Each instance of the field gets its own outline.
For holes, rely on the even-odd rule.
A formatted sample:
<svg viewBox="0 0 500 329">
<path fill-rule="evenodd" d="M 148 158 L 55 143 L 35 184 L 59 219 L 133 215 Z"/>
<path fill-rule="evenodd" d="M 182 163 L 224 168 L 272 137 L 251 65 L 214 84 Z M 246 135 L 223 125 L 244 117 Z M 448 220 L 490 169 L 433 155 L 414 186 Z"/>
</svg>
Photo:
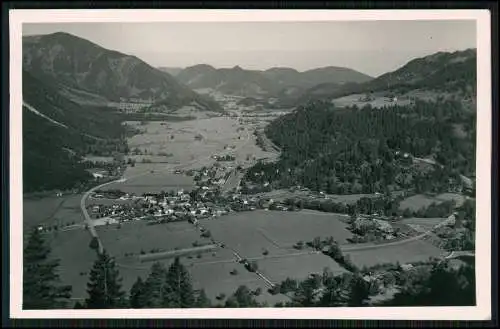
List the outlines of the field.
<svg viewBox="0 0 500 329">
<path fill-rule="evenodd" d="M 301 280 L 305 279 L 312 273 L 321 273 L 326 266 L 336 275 L 346 272 L 346 270 L 338 265 L 334 260 L 327 256 L 320 253 L 318 254 L 303 254 L 294 256 L 274 258 L 270 258 L 257 261 L 259 270 L 261 272 L 273 282 L 278 283 L 289 277 Z"/>
<path fill-rule="evenodd" d="M 186 265 L 192 276 L 195 288 L 204 288 L 211 299 L 216 302 L 215 297 L 222 293 L 229 297 L 241 284 L 253 289 L 260 287 L 263 292 L 257 299 L 273 304 L 279 301 L 287 300 L 286 296 L 279 295 L 273 296 L 266 291 L 268 287 L 266 282 L 253 273 L 248 272 L 242 264 L 237 263 L 237 259 L 231 250 L 237 251 L 242 257 L 257 261 L 260 270 L 274 282 L 279 282 L 287 277 L 302 279 L 312 272 L 320 272 L 327 266 L 335 273 L 340 273 L 344 270 L 330 258 L 321 254 L 312 254 L 307 250 L 297 250 L 290 247 L 297 241 L 311 239 L 316 236 L 333 235 L 340 241 L 344 241 L 350 234 L 335 215 L 316 212 L 278 212 L 257 211 L 249 213 L 242 213 L 221 217 L 215 220 L 202 220 L 201 225 L 210 230 L 214 239 L 224 242 L 227 248 L 181 257 L 181 261 Z M 101 226 L 96 229 L 106 249 L 115 257 L 122 276 L 125 289 L 129 289 L 139 275 L 146 277 L 154 261 L 140 263 L 139 256 L 141 249 L 148 254 L 153 248 L 162 251 L 191 248 L 194 241 L 210 242 L 200 236 L 200 232 L 193 226 L 186 222 L 169 223 L 162 225 L 147 225 L 143 221 L 124 223 L 119 230 L 116 225 Z M 171 263 L 172 259 L 159 259 L 167 266 Z M 267 256 L 262 255 L 264 248 L 270 252 Z M 238 274 L 234 275 L 229 272 L 237 268 Z M 124 254 L 134 253 L 133 257 Z M 83 247 L 88 249 L 88 244 Z"/>
<path fill-rule="evenodd" d="M 413 228 L 418 231 L 423 232 L 430 230 L 435 226 L 442 222 L 446 218 L 406 218 L 401 221 L 401 223 L 409 226 Z"/>
<path fill-rule="evenodd" d="M 89 232 L 81 229 L 63 232 L 45 234 L 51 242 L 52 252 L 53 257 L 60 259 L 59 273 L 61 277 L 62 283 L 71 285 L 73 289 L 72 293 L 72 297 L 77 298 L 86 298 L 86 284 L 88 280 L 88 275 L 97 256 L 95 251 L 89 248 L 89 244 L 91 240 Z"/>
<path fill-rule="evenodd" d="M 465 197 L 459 194 L 453 193 L 445 193 L 435 196 L 430 196 L 419 194 L 409 197 L 400 202 L 400 209 L 409 209 L 413 211 L 416 211 L 422 208 L 425 208 L 429 206 L 433 203 L 439 204 L 440 203 L 451 200 L 455 200 L 457 206 L 460 206 L 465 201 Z"/>
<path fill-rule="evenodd" d="M 431 257 L 438 257 L 443 254 L 443 250 L 440 249 L 427 242 L 416 240 L 407 243 L 391 246 L 380 246 L 376 248 L 344 252 L 344 254 L 349 256 L 354 263 L 359 267 L 365 266 L 369 267 L 378 264 L 399 262 L 401 264 L 427 260 Z"/>
<path fill-rule="evenodd" d="M 173 190 L 177 191 L 183 189 L 187 191 L 191 190 L 194 186 L 193 178 L 185 175 L 157 171 L 152 172 L 146 172 L 146 174 L 130 178 L 129 178 L 124 182 L 116 182 L 103 187 L 103 190 L 119 189 L 125 192 L 140 195 L 147 192 L 156 193 L 163 191 L 167 192 L 168 191 Z"/>
<path fill-rule="evenodd" d="M 86 161 L 97 162 L 103 162 L 108 163 L 113 162 L 114 158 L 113 157 L 99 156 L 93 156 L 89 155 L 84 157 L 84 158 Z"/>
<path fill-rule="evenodd" d="M 152 249 L 157 249 L 164 251 L 187 248 L 191 248 L 193 242 L 207 240 L 200 237 L 200 233 L 192 225 L 187 222 L 179 222 L 160 225 L 147 225 L 147 221 L 137 221 L 133 222 L 124 223 L 119 230 L 116 225 L 102 226 L 97 227 L 97 232 L 103 244 L 108 252 L 118 258 L 124 257 L 126 253 L 140 254 L 141 250 L 147 253 Z"/>
<path fill-rule="evenodd" d="M 128 141 L 131 150 L 138 148 L 142 153 L 145 149 L 149 154 L 134 156 L 139 159 L 149 158 L 153 161 L 162 161 L 174 164 L 181 164 L 187 168 L 191 164 L 194 168 L 213 163 L 212 155 L 221 155 L 229 153 L 235 155 L 238 162 L 246 162 L 247 156 L 255 156 L 259 158 L 274 156 L 276 154 L 264 152 L 255 145 L 255 138 L 248 129 L 237 131 L 240 126 L 237 119 L 226 117 L 215 117 L 204 119 L 176 122 L 146 122 L 142 124 L 135 122 L 128 123 L 142 130 L 142 133 L 131 137 Z M 225 146 L 233 146 L 235 150 L 224 150 Z M 171 156 L 158 157 L 158 153 L 168 154 Z M 199 139 L 194 138 L 199 135 Z"/>
<path fill-rule="evenodd" d="M 156 260 L 168 267 L 173 259 L 163 259 L 141 262 L 138 257 L 142 248 L 148 254 L 154 247 L 162 251 L 187 248 L 192 248 L 193 241 L 208 242 L 208 240 L 200 237 L 200 233 L 190 224 L 186 222 L 169 223 L 162 225 L 147 225 L 143 222 L 130 222 L 122 225 L 122 229 L 117 229 L 115 225 L 97 227 L 98 233 L 106 249 L 116 257 L 116 262 L 119 267 L 124 287 L 128 291 L 139 275 L 145 278 L 148 274 L 151 266 Z M 180 257 L 181 261 L 189 270 L 193 280 L 193 284 L 196 289 L 204 288 L 208 296 L 215 302 L 218 295 L 223 293 L 229 296 L 241 285 L 245 285 L 252 289 L 259 287 L 264 291 L 258 299 L 262 301 L 275 302 L 283 300 L 284 296 L 273 296 L 266 292 L 267 287 L 264 281 L 254 274 L 247 271 L 242 264 L 237 263 L 236 258 L 230 250 L 225 249 L 201 251 L 189 256 Z M 229 274 L 233 269 L 237 269 L 238 275 Z M 127 256 L 123 254 L 133 252 L 133 256 Z"/>
<path fill-rule="evenodd" d="M 402 106 L 410 104 L 409 99 L 405 98 L 405 99 L 398 97 L 398 100 L 395 102 L 390 102 L 387 98 L 380 94 L 374 94 L 374 100 L 365 102 L 360 100 L 360 98 L 364 97 L 364 94 L 353 94 L 351 95 L 342 97 L 335 99 L 332 101 L 336 106 L 341 107 L 351 106 L 355 105 L 361 108 L 369 104 L 370 105 L 375 108 L 380 108 L 386 106 L 398 105 Z"/>
<path fill-rule="evenodd" d="M 203 221 L 202 225 L 211 231 L 213 236 L 222 240 L 230 247 L 235 249 L 245 257 L 254 257 L 261 256 L 264 250 L 268 250 L 270 255 L 297 252 L 292 246 L 299 241 L 310 241 L 317 236 L 323 237 L 332 236 L 341 243 L 351 236 L 344 223 L 338 220 L 339 215 L 310 211 L 293 212 L 267 211 L 259 211 L 239 213 L 222 217 L 216 220 Z"/>
<path fill-rule="evenodd" d="M 39 225 L 63 225 L 61 226 L 76 224 L 83 222 L 83 216 L 80 207 L 80 203 L 81 195 L 76 194 L 74 195 L 67 195 L 59 197 L 28 198 L 24 198 L 23 203 L 23 224 L 25 229 Z"/>
</svg>

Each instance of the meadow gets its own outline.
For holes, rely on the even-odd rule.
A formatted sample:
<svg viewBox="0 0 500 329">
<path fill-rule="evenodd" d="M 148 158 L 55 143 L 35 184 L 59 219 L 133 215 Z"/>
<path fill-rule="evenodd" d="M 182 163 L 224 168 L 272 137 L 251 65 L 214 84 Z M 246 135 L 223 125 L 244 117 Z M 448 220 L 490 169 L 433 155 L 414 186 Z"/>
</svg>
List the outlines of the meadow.
<svg viewBox="0 0 500 329">
<path fill-rule="evenodd" d="M 53 225 L 63 226 L 75 224 L 80 224 L 83 220 L 83 216 L 80 209 L 81 194 L 71 194 L 59 197 L 53 196 L 38 198 L 23 198 L 23 226 L 25 230 L 40 225 L 46 226 Z"/>
<path fill-rule="evenodd" d="M 161 171 L 157 169 L 152 172 L 150 171 L 143 174 L 128 178 L 125 182 L 117 182 L 108 185 L 102 188 L 104 190 L 109 190 L 118 189 L 127 193 L 133 193 L 139 196 L 145 193 L 158 193 L 162 191 L 166 192 L 171 190 L 178 191 L 182 189 L 186 191 L 189 191 L 194 188 L 194 182 L 192 177 L 184 175 Z"/>
<path fill-rule="evenodd" d="M 384 245 L 377 246 L 376 248 L 350 251 L 345 251 L 343 255 L 349 255 L 354 264 L 360 267 L 366 266 L 369 267 L 377 264 L 390 263 L 398 263 L 402 264 L 414 262 L 425 261 L 432 257 L 439 257 L 445 253 L 444 251 L 425 241 L 415 240 L 403 244 L 383 246 Z"/>
<path fill-rule="evenodd" d="M 466 198 L 462 195 L 454 193 L 444 193 L 437 195 L 433 196 L 421 194 L 414 195 L 405 199 L 401 201 L 400 205 L 400 209 L 404 210 L 405 209 L 409 209 L 413 211 L 416 211 L 420 209 L 425 208 L 429 206 L 433 203 L 439 204 L 446 201 L 453 200 L 456 202 L 457 207 L 463 204 Z"/>
<path fill-rule="evenodd" d="M 265 250 L 269 251 L 269 255 L 290 253 L 296 251 L 292 246 L 299 241 L 309 242 L 317 236 L 323 237 L 332 236 L 341 243 L 351 236 L 344 223 L 339 220 L 339 215 L 311 211 L 289 212 L 256 210 L 252 212 L 245 212 L 233 214 L 213 220 L 203 221 L 202 224 L 209 229 L 214 237 L 220 237 L 230 247 L 234 248 L 245 257 L 256 257 L 262 255 Z"/>
</svg>

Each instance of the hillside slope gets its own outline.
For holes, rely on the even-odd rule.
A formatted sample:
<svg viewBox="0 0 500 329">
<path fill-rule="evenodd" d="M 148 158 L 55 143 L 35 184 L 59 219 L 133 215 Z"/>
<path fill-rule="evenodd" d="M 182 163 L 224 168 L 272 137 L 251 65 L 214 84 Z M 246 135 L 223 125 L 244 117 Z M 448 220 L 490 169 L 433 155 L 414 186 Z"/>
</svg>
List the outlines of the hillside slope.
<svg viewBox="0 0 500 329">
<path fill-rule="evenodd" d="M 415 90 L 452 93 L 471 98 L 476 96 L 476 72 L 477 58 L 476 49 L 468 49 L 463 51 L 449 52 L 440 52 L 410 61 L 400 68 L 392 72 L 386 73 L 372 80 L 361 83 L 351 83 L 342 85 L 336 84 L 324 84 L 313 87 L 302 94 L 297 103 L 302 104 L 310 100 L 327 99 L 333 99 L 352 94 L 363 94 L 377 92 L 385 92 L 389 94 L 403 94 Z"/>
<path fill-rule="evenodd" d="M 74 100 L 91 99 L 105 105 L 110 102 L 121 102 L 140 101 L 148 103 L 162 102 L 167 103 L 172 99 L 173 107 L 177 107 L 197 101 L 204 106 L 204 110 L 221 111 L 216 102 L 207 100 L 180 83 L 169 74 L 161 71 L 149 65 L 138 58 L 115 51 L 106 49 L 87 40 L 65 33 L 59 32 L 53 34 L 23 37 L 23 68 L 37 78 L 57 86 L 61 91 Z"/>
<path fill-rule="evenodd" d="M 379 91 L 401 93 L 416 89 L 455 94 L 459 97 L 451 98 L 440 97 L 426 101 L 417 99 L 412 103 L 401 105 L 393 103 L 377 109 L 366 104 L 360 107 L 352 104 L 340 108 L 331 102 L 332 95 L 314 95 L 317 99 L 300 106 L 293 112 L 277 119 L 266 127 L 265 132 L 269 139 L 282 150 L 279 162 L 270 164 L 259 163 L 247 172 L 246 182 L 261 184 L 269 183 L 274 189 L 298 185 L 334 194 L 381 193 L 397 190 L 415 190 L 419 192 L 448 192 L 461 191 L 465 186 L 461 175 L 475 177 L 476 115 L 464 98 L 475 98 L 476 75 L 475 70 L 475 50 L 453 53 L 440 53 L 421 59 L 413 60 L 399 70 L 384 75 L 372 81 L 357 85 L 336 86 L 338 96 L 353 91 Z M 315 90 L 323 91 L 333 85 L 325 84 Z M 428 163 L 439 164 L 430 167 L 422 164 L 422 159 Z M 391 81 L 398 81 L 387 89 Z"/>
<path fill-rule="evenodd" d="M 87 106 L 82 106 L 69 100 L 57 92 L 55 88 L 24 71 L 23 77 L 23 183 L 25 192 L 48 189 L 67 189 L 84 182 L 90 178 L 81 162 L 81 156 L 90 153 L 100 153 L 104 155 L 110 155 L 115 151 L 126 151 L 126 145 L 122 140 L 126 132 L 120 123 L 121 119 L 115 114 L 105 109 Z"/>
</svg>

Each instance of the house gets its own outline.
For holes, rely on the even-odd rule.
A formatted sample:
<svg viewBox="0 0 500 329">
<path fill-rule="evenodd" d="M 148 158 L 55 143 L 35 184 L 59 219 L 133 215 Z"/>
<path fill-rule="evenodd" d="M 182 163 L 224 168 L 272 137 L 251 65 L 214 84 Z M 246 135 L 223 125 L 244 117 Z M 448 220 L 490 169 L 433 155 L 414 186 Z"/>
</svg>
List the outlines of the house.
<svg viewBox="0 0 500 329">
<path fill-rule="evenodd" d="M 379 229 L 387 233 L 392 233 L 394 230 L 392 226 L 389 222 L 382 220 L 376 219 L 372 220 L 375 222 L 378 228 Z"/>
<path fill-rule="evenodd" d="M 413 265 L 411 264 L 403 264 L 402 263 L 401 268 L 403 271 L 407 271 L 413 269 Z"/>
</svg>

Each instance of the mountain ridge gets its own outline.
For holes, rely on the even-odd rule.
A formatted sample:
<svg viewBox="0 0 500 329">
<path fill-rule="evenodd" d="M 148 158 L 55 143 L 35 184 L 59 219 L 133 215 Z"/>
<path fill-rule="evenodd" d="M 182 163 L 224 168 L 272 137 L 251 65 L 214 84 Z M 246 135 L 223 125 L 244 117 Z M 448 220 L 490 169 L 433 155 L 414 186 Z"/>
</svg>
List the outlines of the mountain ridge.
<svg viewBox="0 0 500 329">
<path fill-rule="evenodd" d="M 52 34 L 23 37 L 23 68 L 28 71 L 36 77 L 56 84 L 69 95 L 73 94 L 72 88 L 78 90 L 104 97 L 109 102 L 117 102 L 135 100 L 153 104 L 158 100 L 165 104 L 174 95 L 175 100 L 184 99 L 183 103 L 174 106 L 182 106 L 186 103 L 203 99 L 200 103 L 208 104 L 205 110 L 214 111 L 221 111 L 218 104 L 196 93 L 167 73 L 157 69 L 135 56 L 108 49 L 90 41 L 64 32 L 57 32 Z"/>
<path fill-rule="evenodd" d="M 181 71 L 176 77 L 181 82 L 194 89 L 204 89 L 209 88 L 224 93 L 247 97 L 274 97 L 284 93 L 288 89 L 293 89 L 293 94 L 297 92 L 321 83 L 334 82 L 339 84 L 353 82 L 362 82 L 371 80 L 372 77 L 349 68 L 330 66 L 307 70 L 300 72 L 293 68 L 281 67 L 274 67 L 264 70 L 255 70 L 245 69 L 238 65 L 231 68 L 216 68 L 207 64 L 200 64 L 188 67 Z"/>
</svg>

